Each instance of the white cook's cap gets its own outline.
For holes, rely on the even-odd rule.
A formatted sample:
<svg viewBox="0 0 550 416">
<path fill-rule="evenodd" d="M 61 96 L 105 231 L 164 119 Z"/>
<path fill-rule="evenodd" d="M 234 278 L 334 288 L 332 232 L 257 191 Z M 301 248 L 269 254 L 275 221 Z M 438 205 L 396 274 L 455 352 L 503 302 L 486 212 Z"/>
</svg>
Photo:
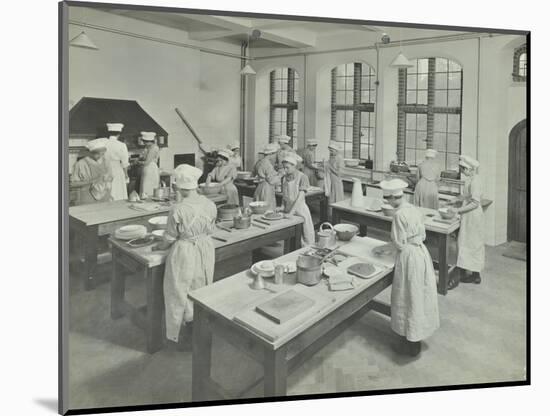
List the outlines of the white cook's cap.
<svg viewBox="0 0 550 416">
<path fill-rule="evenodd" d="M 342 148 L 342 144 L 338 142 L 334 141 L 330 141 L 328 147 L 330 149 L 332 149 L 340 152 L 340 151 L 344 150 Z"/>
<path fill-rule="evenodd" d="M 465 155 L 460 155 L 459 158 L 459 164 L 462 166 L 467 167 L 465 168 L 475 169 L 479 167 L 479 162 L 475 159 L 469 156 Z"/>
<path fill-rule="evenodd" d="M 425 155 L 426 158 L 434 158 L 436 157 L 438 152 L 434 149 L 427 149 Z"/>
<path fill-rule="evenodd" d="M 152 141 L 155 139 L 156 133 L 154 132 L 149 132 L 143 131 L 139 134 L 141 134 L 141 140 L 146 141 Z"/>
<path fill-rule="evenodd" d="M 282 161 L 282 162 L 286 162 L 296 166 L 298 162 L 297 155 L 293 153 L 292 153 L 285 156 L 284 157 Z"/>
<path fill-rule="evenodd" d="M 279 135 L 281 136 L 277 136 L 276 138 L 279 143 L 289 143 L 291 139 L 288 135 Z"/>
<path fill-rule="evenodd" d="M 385 180 L 381 181 L 380 184 L 384 196 L 403 196 L 403 190 L 408 187 L 408 183 L 401 179 L 395 178 L 397 179 Z"/>
<path fill-rule="evenodd" d="M 316 146 L 318 145 L 318 141 L 315 139 L 309 139 L 306 141 L 306 145 L 309 146 Z"/>
<path fill-rule="evenodd" d="M 228 160 L 229 160 L 230 157 L 232 157 L 232 155 L 231 153 L 224 149 L 217 151 L 218 156 L 221 156 Z"/>
<path fill-rule="evenodd" d="M 264 153 L 267 154 L 271 154 L 275 153 L 279 150 L 279 146 L 275 143 L 270 143 L 264 147 Z"/>
<path fill-rule="evenodd" d="M 92 152 L 103 150 L 105 150 L 107 146 L 108 140 L 107 138 L 99 138 L 88 141 L 86 145 L 87 149 Z"/>
<path fill-rule="evenodd" d="M 124 126 L 124 124 L 122 123 L 106 123 L 107 129 L 110 132 L 121 132 Z"/>
<path fill-rule="evenodd" d="M 198 187 L 198 180 L 202 175 L 203 171 L 193 166 L 186 164 L 181 164 L 174 170 L 175 182 L 176 186 L 181 189 L 188 189 L 186 190 L 195 189 Z"/>
</svg>

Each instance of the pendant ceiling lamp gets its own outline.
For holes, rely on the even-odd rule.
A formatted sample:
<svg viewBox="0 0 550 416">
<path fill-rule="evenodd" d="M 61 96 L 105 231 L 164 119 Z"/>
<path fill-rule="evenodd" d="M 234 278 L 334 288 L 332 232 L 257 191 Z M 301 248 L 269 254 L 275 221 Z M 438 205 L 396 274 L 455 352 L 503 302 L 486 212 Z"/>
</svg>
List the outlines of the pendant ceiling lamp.
<svg viewBox="0 0 550 416">
<path fill-rule="evenodd" d="M 396 68 L 408 68 L 413 66 L 413 65 L 403 53 L 402 50 L 402 32 L 400 28 L 400 52 L 392 62 L 389 66 Z"/>
<path fill-rule="evenodd" d="M 83 30 L 80 34 L 73 38 L 70 42 L 70 46 L 78 47 L 83 48 L 95 50 L 98 50 L 98 47 L 95 45 L 84 31 Z"/>
<path fill-rule="evenodd" d="M 241 69 L 240 74 L 245 76 L 256 75 L 256 71 L 254 69 L 248 62 L 249 58 L 245 57 L 246 61 L 246 65 Z M 252 32 L 252 40 L 250 36 L 250 35 L 247 34 L 248 41 L 247 42 L 247 50 L 249 49 L 251 41 L 260 38 L 261 34 L 260 30 L 254 29 Z"/>
</svg>

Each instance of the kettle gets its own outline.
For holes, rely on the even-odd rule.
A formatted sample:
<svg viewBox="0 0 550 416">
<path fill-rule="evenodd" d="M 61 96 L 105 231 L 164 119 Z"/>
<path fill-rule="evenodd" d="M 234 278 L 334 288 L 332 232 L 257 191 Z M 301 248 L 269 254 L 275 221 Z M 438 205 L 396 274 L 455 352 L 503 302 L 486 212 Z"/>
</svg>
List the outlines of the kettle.
<svg viewBox="0 0 550 416">
<path fill-rule="evenodd" d="M 332 225 L 328 222 L 324 222 L 319 226 L 319 230 L 317 233 L 317 246 L 321 248 L 327 248 L 333 246 L 336 242 L 336 233 L 334 230 Z M 324 227 L 328 225 L 328 228 Z"/>
<path fill-rule="evenodd" d="M 354 207 L 363 208 L 364 206 L 364 197 L 362 185 L 360 179 L 356 178 L 352 178 L 353 182 L 351 201 L 351 206 Z"/>
</svg>

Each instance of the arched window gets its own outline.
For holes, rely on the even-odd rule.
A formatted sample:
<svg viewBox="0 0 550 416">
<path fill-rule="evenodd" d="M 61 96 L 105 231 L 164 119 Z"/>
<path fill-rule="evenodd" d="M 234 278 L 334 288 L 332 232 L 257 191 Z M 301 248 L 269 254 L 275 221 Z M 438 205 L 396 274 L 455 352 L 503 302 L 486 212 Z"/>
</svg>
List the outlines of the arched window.
<svg viewBox="0 0 550 416">
<path fill-rule="evenodd" d="M 331 139 L 342 143 L 344 147 L 344 157 L 367 160 L 367 167 L 372 168 L 372 162 L 374 158 L 375 130 L 375 110 L 376 90 L 374 70 L 367 64 L 357 62 L 339 65 L 331 70 Z"/>
<path fill-rule="evenodd" d="M 527 56 L 527 45 L 525 44 L 514 50 L 513 67 L 513 73 L 512 71 L 513 80 L 517 82 L 525 82 L 527 79 L 527 67 L 528 63 Z"/>
<path fill-rule="evenodd" d="M 289 135 L 292 139 L 291 143 L 294 148 L 297 136 L 298 120 L 298 85 L 299 79 L 298 74 L 293 68 L 278 68 L 270 72 L 270 98 L 269 141 L 273 142 L 275 137 L 281 135 Z"/>
<path fill-rule="evenodd" d="M 426 148 L 434 148 L 439 152 L 438 157 L 442 167 L 448 170 L 458 170 L 458 158 L 461 151 L 462 81 L 462 67 L 457 63 L 446 58 L 433 57 L 412 60 L 413 66 L 399 71 L 398 122 L 397 156 L 400 161 L 405 161 L 410 165 L 416 165 L 423 161 Z"/>
</svg>

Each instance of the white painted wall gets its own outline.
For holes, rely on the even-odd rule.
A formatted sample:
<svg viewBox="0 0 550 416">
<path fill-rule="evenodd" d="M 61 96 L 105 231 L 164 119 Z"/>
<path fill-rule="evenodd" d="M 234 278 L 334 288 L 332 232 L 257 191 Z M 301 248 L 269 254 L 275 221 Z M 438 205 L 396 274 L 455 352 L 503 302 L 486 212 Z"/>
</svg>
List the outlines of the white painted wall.
<svg viewBox="0 0 550 416">
<path fill-rule="evenodd" d="M 208 145 L 215 147 L 223 147 L 239 138 L 240 60 L 142 39 L 138 39 L 93 29 L 85 28 L 86 32 L 100 50 L 91 50 L 69 47 L 69 97 L 71 106 L 77 103 L 83 96 L 136 100 L 169 134 L 169 147 L 161 150 L 160 168 L 173 169 L 173 154 L 195 152 L 199 164 L 201 154 L 196 142 L 174 111 L 176 107 L 180 109 L 202 140 Z M 133 19 L 86 8 L 70 7 L 70 19 L 155 37 L 193 44 L 200 44 L 187 38 L 187 32 Z M 240 46 L 219 42 L 203 42 L 203 46 L 239 54 Z M 82 31 L 81 27 L 69 25 L 69 38 L 71 39 Z"/>
<path fill-rule="evenodd" d="M 410 59 L 435 56 L 449 58 L 463 66 L 462 152 L 478 158 L 481 163 L 480 173 L 485 184 L 485 197 L 494 201 L 485 214 L 487 243 L 493 246 L 506 241 L 507 203 L 508 135 L 516 123 L 525 118 L 526 110 L 525 86 L 516 86 L 511 80 L 513 48 L 525 42 L 525 38 L 517 36 L 498 36 L 490 38 L 482 38 L 479 42 L 479 66 L 478 61 L 478 39 L 473 39 L 402 47 L 404 54 Z M 257 146 L 266 142 L 269 119 L 269 93 L 268 74 L 271 69 L 281 66 L 291 66 L 305 76 L 305 81 L 300 84 L 299 124 L 305 121 L 305 125 L 299 125 L 301 148 L 304 138 L 316 137 L 320 142 L 316 157 L 321 158 L 329 156 L 326 148 L 330 135 L 330 70 L 339 64 L 360 61 L 377 68 L 376 50 L 366 50 L 331 52 L 301 56 L 261 59 L 252 62 L 258 73 L 255 88 L 250 89 L 248 110 L 249 128 L 254 128 Z M 380 85 L 377 92 L 376 147 L 375 170 L 387 170 L 391 160 L 395 159 L 397 127 L 397 70 L 389 66 L 399 51 L 396 47 L 380 49 L 378 66 Z M 318 44 L 318 50 L 336 46 L 333 41 L 328 45 Z M 478 128 L 478 81 L 480 88 L 479 109 L 480 115 Z M 261 56 L 262 51 L 256 51 L 256 56 Z M 248 154 L 253 158 L 256 152 Z M 350 46 L 343 42 L 342 47 Z"/>
</svg>

